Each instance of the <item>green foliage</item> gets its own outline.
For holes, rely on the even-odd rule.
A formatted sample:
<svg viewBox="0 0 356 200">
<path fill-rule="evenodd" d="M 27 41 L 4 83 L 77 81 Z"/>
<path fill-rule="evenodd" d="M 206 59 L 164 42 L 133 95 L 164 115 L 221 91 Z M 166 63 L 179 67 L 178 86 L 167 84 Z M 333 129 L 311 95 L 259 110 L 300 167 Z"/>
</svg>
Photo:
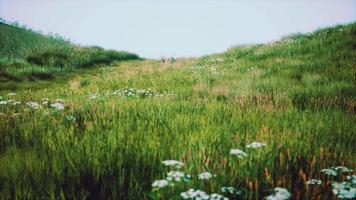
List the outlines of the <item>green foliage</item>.
<svg viewBox="0 0 356 200">
<path fill-rule="evenodd" d="M 192 188 L 203 190 L 209 193 L 221 193 L 221 187 L 232 187 L 242 192 L 234 199 L 264 199 L 276 187 L 286 187 L 292 194 L 292 198 L 309 199 L 336 199 L 330 188 L 351 189 L 351 171 L 327 177 L 321 170 L 341 165 L 355 169 L 356 141 L 356 71 L 355 67 L 356 23 L 319 30 L 312 34 L 292 36 L 270 44 L 245 46 L 231 49 L 227 52 L 196 59 L 179 59 L 174 63 L 163 63 L 152 60 L 137 60 L 122 62 L 115 62 L 110 67 L 77 69 L 65 79 L 50 81 L 38 81 L 24 89 L 17 82 L 18 90 L 0 90 L 0 101 L 6 101 L 6 105 L 0 105 L 0 198 L 11 199 L 180 199 L 180 193 Z M 59 67 L 46 68 L 47 63 L 56 63 L 56 52 L 39 58 L 37 65 L 33 65 L 22 59 L 4 58 L 0 60 L 2 73 L 16 77 L 21 70 L 28 76 L 33 72 L 49 72 L 63 69 Z M 173 187 L 153 189 L 152 182 L 166 177 L 169 169 L 160 162 L 170 159 L 179 160 L 185 163 L 181 171 L 192 175 L 191 181 L 177 184 Z M 245 158 L 239 159 L 230 155 L 230 149 L 240 148 L 248 154 Z M 81 66 L 97 53 L 100 63 L 103 49 L 94 48 L 87 60 L 75 61 Z M 208 171 L 218 176 L 206 181 L 198 180 L 197 174 Z M 246 145 L 254 141 L 266 143 L 261 149 L 248 149 Z M 93 49 L 80 48 L 68 53 L 68 63 L 74 63 L 72 54 Z M 63 102 L 64 110 L 57 110 L 50 106 L 57 102 Z M 322 180 L 320 185 L 307 185 L 310 179 Z M 25 104 L 30 102 L 36 102 L 40 105 L 37 110 Z M 64 71 L 68 64 L 63 64 Z"/>
<path fill-rule="evenodd" d="M 0 64 L 0 75 L 2 81 L 11 80 L 17 81 L 53 78 L 56 72 L 69 72 L 77 68 L 85 68 L 100 64 L 109 64 L 115 61 L 121 61 L 139 59 L 137 55 L 130 53 L 121 51 L 107 50 L 97 46 L 89 47 L 84 47 L 72 44 L 70 41 L 58 35 L 44 35 L 34 31 L 17 23 L 13 23 L 10 25 L 0 21 L 0 58 L 2 61 Z M 3 59 L 8 60 L 16 60 L 15 62 L 11 62 L 4 65 Z M 21 67 L 15 67 L 19 62 L 21 63 Z M 29 69 L 23 69 L 27 67 Z M 11 65 L 13 65 L 11 70 Z"/>
</svg>

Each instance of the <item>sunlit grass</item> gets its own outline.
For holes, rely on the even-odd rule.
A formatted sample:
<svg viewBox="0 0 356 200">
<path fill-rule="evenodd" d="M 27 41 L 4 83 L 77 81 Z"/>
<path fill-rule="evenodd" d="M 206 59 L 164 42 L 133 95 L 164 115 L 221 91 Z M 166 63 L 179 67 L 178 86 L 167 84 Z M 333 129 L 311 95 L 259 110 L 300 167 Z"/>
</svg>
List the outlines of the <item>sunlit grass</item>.
<svg viewBox="0 0 356 200">
<path fill-rule="evenodd" d="M 199 196 L 220 199 L 255 199 L 279 197 L 301 199 L 331 199 L 341 195 L 348 195 L 347 191 L 354 186 L 354 176 L 356 148 L 355 85 L 354 49 L 356 32 L 355 24 L 318 32 L 314 35 L 296 36 L 273 44 L 234 48 L 225 53 L 196 59 L 178 59 L 176 63 L 163 63 L 153 60 L 116 62 L 112 65 L 86 71 L 66 77 L 47 88 L 38 83 L 39 87 L 35 89 L 4 90 L 0 92 L 0 197 L 15 199 L 62 198 L 74 199 L 187 199 Z"/>
</svg>

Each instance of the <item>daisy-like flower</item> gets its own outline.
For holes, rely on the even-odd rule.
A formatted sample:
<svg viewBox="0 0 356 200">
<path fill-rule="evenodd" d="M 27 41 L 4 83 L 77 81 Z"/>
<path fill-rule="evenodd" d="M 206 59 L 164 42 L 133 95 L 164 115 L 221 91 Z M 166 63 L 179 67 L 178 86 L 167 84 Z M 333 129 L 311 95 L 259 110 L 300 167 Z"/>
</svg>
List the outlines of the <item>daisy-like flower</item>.
<svg viewBox="0 0 356 200">
<path fill-rule="evenodd" d="M 311 179 L 307 181 L 307 184 L 310 185 L 321 185 L 322 183 L 322 181 L 317 179 Z"/>
<path fill-rule="evenodd" d="M 62 103 L 56 102 L 58 103 L 54 103 L 50 105 L 50 106 L 56 110 L 59 110 L 57 111 L 62 110 L 64 109 L 64 105 Z"/>
<path fill-rule="evenodd" d="M 320 171 L 327 175 L 332 176 L 337 176 L 338 174 L 338 172 L 332 169 L 323 169 Z"/>
<path fill-rule="evenodd" d="M 176 171 L 170 171 L 169 173 L 168 171 L 167 178 L 165 178 L 169 181 L 174 181 L 178 182 L 183 181 L 181 180 L 188 181 L 190 179 L 190 175 L 185 174 L 184 172 Z"/>
<path fill-rule="evenodd" d="M 198 175 L 198 179 L 201 180 L 208 180 L 214 177 L 216 177 L 216 175 L 214 175 L 209 172 L 202 172 L 204 173 L 201 173 Z"/>
<path fill-rule="evenodd" d="M 223 187 L 221 188 L 221 192 L 225 193 L 229 193 L 235 195 L 241 195 L 242 192 L 240 190 L 234 189 L 236 188 L 229 186 L 231 187 Z"/>
<path fill-rule="evenodd" d="M 157 180 L 152 183 L 152 187 L 157 188 L 163 188 L 168 186 L 169 184 L 170 183 L 166 180 Z"/>
<path fill-rule="evenodd" d="M 336 166 L 338 167 L 334 167 L 333 169 L 339 172 L 339 171 L 344 173 L 348 173 L 353 172 L 353 170 L 343 166 Z"/>
<path fill-rule="evenodd" d="M 243 151 L 239 149 L 231 149 L 230 152 L 231 155 L 234 155 L 238 157 L 238 158 L 242 158 L 247 157 L 247 153 L 246 153 Z"/>
<path fill-rule="evenodd" d="M 33 108 L 31 109 L 36 109 L 40 108 L 40 104 L 36 102 L 27 102 L 26 104 L 27 106 Z"/>
<path fill-rule="evenodd" d="M 216 193 L 212 193 L 214 194 L 211 194 L 209 200 L 228 200 L 228 198 L 222 195 Z"/>
<path fill-rule="evenodd" d="M 17 94 L 15 93 L 9 93 L 6 95 L 11 96 L 15 96 Z"/>
<path fill-rule="evenodd" d="M 184 165 L 184 163 L 180 161 L 174 160 L 164 160 L 166 161 L 162 161 L 162 162 L 165 166 L 174 167 L 179 169 L 183 167 Z"/>
<path fill-rule="evenodd" d="M 343 199 L 356 199 L 356 188 L 352 184 L 348 182 L 344 182 L 338 183 L 339 182 L 334 182 L 332 185 L 332 191 L 338 198 Z"/>
<path fill-rule="evenodd" d="M 253 142 L 245 147 L 250 148 L 251 148 L 255 149 L 260 148 L 264 146 L 266 146 L 266 144 L 265 143 L 257 142 Z"/>
<path fill-rule="evenodd" d="M 291 196 L 290 192 L 287 189 L 279 187 L 276 187 L 274 190 L 275 193 L 272 195 L 266 197 L 266 200 L 286 200 L 290 198 Z"/>
<path fill-rule="evenodd" d="M 194 199 L 205 200 L 209 200 L 210 198 L 210 197 L 206 192 L 199 190 L 191 189 L 187 190 L 189 191 L 183 192 L 179 195 L 184 199 Z"/>
</svg>

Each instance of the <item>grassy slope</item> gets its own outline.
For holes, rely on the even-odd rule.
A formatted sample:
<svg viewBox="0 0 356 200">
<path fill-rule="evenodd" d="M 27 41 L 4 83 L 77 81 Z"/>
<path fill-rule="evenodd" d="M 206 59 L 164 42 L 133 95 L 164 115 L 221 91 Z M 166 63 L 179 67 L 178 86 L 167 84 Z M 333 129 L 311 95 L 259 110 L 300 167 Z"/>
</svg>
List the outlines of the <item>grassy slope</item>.
<svg viewBox="0 0 356 200">
<path fill-rule="evenodd" d="M 114 61 L 118 61 L 140 59 L 137 55 L 127 52 L 108 50 L 98 47 L 86 47 L 72 44 L 67 40 L 57 35 L 53 36 L 44 35 L 25 28 L 19 27 L 15 25 L 10 25 L 0 22 L 0 82 L 6 83 L 1 86 L 0 89 L 11 88 L 16 87 L 16 84 L 8 83 L 12 81 L 17 82 L 53 79 L 55 75 L 68 73 L 74 71 L 79 68 L 86 68 L 100 64 L 109 64 Z"/>
<path fill-rule="evenodd" d="M 38 51 L 43 49 L 54 48 L 66 47 L 73 46 L 69 42 L 59 37 L 56 38 L 42 35 L 39 33 L 33 31 L 18 27 L 2 23 L 0 23 L 0 57 L 6 57 L 10 56 L 12 57 L 23 58 L 27 56 L 31 52 Z"/>
<path fill-rule="evenodd" d="M 94 68 L 92 73 L 78 74 L 67 81 L 65 85 L 60 83 L 49 88 L 33 91 L 29 89 L 18 91 L 16 96 L 7 96 L 5 90 L 0 94 L 6 99 L 15 99 L 22 102 L 35 101 L 39 102 L 45 97 L 53 101 L 58 98 L 65 99 L 66 110 L 58 112 L 46 107 L 36 110 L 31 109 L 22 104 L 17 106 L 1 106 L 0 134 L 0 197 L 43 198 L 56 197 L 100 199 L 148 199 L 150 194 L 164 199 L 179 198 L 179 193 L 190 188 L 202 189 L 208 192 L 220 192 L 220 186 L 234 186 L 241 190 L 245 199 L 261 198 L 271 193 L 272 189 L 277 186 L 289 188 L 295 198 L 309 198 L 313 195 L 321 199 L 330 199 L 333 195 L 330 189 L 330 182 L 343 177 L 331 178 L 320 173 L 321 169 L 340 165 L 355 168 L 356 142 L 356 127 L 355 123 L 356 97 L 356 24 L 317 31 L 311 35 L 296 36 L 269 45 L 258 45 L 234 48 L 225 53 L 201 58 L 180 60 L 174 64 L 163 64 L 156 61 L 133 61 L 118 63 L 113 67 Z M 203 183 L 195 178 L 188 184 L 179 184 L 175 187 L 151 193 L 151 183 L 155 180 L 164 178 L 167 170 L 160 162 L 167 159 L 181 160 L 187 165 L 181 170 L 194 175 L 207 170 L 217 175 L 213 180 Z M 151 88 L 159 92 L 169 91 L 176 95 L 149 98 L 118 96 L 112 94 L 115 90 L 126 87 L 146 89 Z M 248 157 L 241 160 L 229 155 L 230 148 L 239 148 L 247 151 Z M 247 150 L 245 145 L 255 140 L 264 142 L 268 145 L 258 150 Z M 312 178 L 323 179 L 323 186 L 307 187 L 305 181 Z M 93 93 L 97 93 L 97 98 L 88 98 Z M 68 116 L 74 116 L 75 120 L 69 120 Z"/>
</svg>

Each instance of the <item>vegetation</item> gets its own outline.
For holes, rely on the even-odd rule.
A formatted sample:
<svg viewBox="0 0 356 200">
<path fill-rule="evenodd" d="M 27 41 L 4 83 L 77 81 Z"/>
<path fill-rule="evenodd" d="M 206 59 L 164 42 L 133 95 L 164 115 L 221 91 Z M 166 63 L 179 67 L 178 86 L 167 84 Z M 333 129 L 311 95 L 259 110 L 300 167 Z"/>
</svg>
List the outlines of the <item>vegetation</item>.
<svg viewBox="0 0 356 200">
<path fill-rule="evenodd" d="M 179 59 L 174 63 L 163 63 L 153 60 L 116 62 L 112 65 L 74 73 L 47 88 L 46 81 L 35 82 L 36 90 L 29 88 L 14 91 L 2 90 L 0 104 L 0 197 L 6 199 L 171 199 L 189 198 L 192 193 L 203 196 L 207 194 L 218 193 L 232 199 L 262 199 L 273 194 L 288 198 L 289 192 L 293 199 L 334 199 L 346 197 L 355 185 L 355 164 L 356 145 L 356 23 L 319 30 L 312 34 L 291 36 L 270 44 L 244 46 L 233 48 L 224 53 L 193 59 Z M 57 58 L 44 63 L 58 66 L 64 60 Z M 12 65 L 23 65 L 21 59 Z M 181 182 L 175 182 L 177 176 Z"/>
<path fill-rule="evenodd" d="M 11 25 L 7 24 L 4 20 L 0 20 L 0 81 L 18 81 L 51 79 L 57 74 L 64 72 L 69 72 L 79 68 L 85 68 L 100 64 L 109 64 L 115 61 L 121 61 L 139 59 L 137 55 L 126 52 L 120 52 L 112 50 L 106 50 L 100 47 L 84 47 L 73 44 L 68 40 L 58 35 L 44 35 L 15 23 Z"/>
</svg>

